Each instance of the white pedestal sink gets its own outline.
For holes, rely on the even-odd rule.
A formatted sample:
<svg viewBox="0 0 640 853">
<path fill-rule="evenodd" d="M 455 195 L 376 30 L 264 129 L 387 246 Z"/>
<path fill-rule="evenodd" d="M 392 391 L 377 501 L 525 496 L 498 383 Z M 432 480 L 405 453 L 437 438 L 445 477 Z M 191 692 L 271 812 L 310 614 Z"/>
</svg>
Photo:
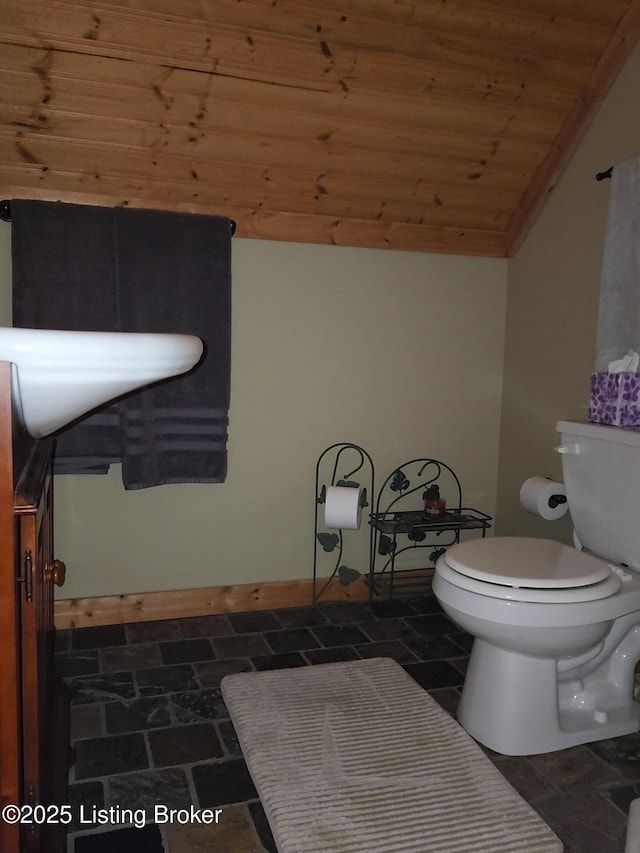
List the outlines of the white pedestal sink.
<svg viewBox="0 0 640 853">
<path fill-rule="evenodd" d="M 115 398 L 149 384 L 187 372 L 200 360 L 203 350 L 202 341 L 196 336 L 174 334 L 66 331 L 0 327 L 0 361 L 12 362 L 13 368 L 13 392 L 17 412 L 24 426 L 32 437 L 41 439 L 95 408 Z"/>
</svg>

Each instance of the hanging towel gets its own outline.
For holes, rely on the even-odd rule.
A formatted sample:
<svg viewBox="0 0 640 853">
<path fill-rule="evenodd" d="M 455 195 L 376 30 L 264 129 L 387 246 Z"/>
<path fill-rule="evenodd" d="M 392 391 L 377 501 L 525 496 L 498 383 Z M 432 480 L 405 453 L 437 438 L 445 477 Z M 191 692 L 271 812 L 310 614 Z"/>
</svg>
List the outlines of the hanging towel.
<svg viewBox="0 0 640 853">
<path fill-rule="evenodd" d="M 121 401 L 121 416 L 123 459 L 123 479 L 130 489 L 150 484 L 190 482 L 223 482 L 226 476 L 226 450 L 230 385 L 230 288 L 231 224 L 227 218 L 115 208 L 116 257 L 118 262 L 117 314 L 120 331 L 171 331 L 199 336 L 205 344 L 205 356 L 200 366 L 188 375 L 147 389 L 138 395 L 130 395 Z"/>
<path fill-rule="evenodd" d="M 13 323 L 17 327 L 99 331 L 113 331 L 118 329 L 116 309 L 116 262 L 112 210 L 106 208 L 15 199 L 11 202 L 12 222 Z M 54 466 L 55 473 L 107 473 L 110 464 L 122 461 L 118 406 L 102 407 L 99 414 L 89 416 L 58 433 Z"/>
<path fill-rule="evenodd" d="M 231 272 L 231 227 L 228 218 L 121 208 L 109 209 L 57 203 L 16 200 L 12 202 L 12 241 L 14 288 L 14 325 L 24 327 L 185 333 L 199 336 L 205 344 L 205 357 L 193 371 L 126 396 L 58 433 L 55 469 L 57 473 L 104 473 L 113 462 L 121 461 L 124 488 L 135 489 L 169 483 L 225 481 L 227 466 L 226 449 L 230 382 Z"/>
<path fill-rule="evenodd" d="M 610 199 L 602 268 L 597 335 L 595 371 L 606 371 L 609 363 L 624 356 L 630 350 L 640 351 L 640 156 L 615 165 L 612 174 Z"/>
</svg>

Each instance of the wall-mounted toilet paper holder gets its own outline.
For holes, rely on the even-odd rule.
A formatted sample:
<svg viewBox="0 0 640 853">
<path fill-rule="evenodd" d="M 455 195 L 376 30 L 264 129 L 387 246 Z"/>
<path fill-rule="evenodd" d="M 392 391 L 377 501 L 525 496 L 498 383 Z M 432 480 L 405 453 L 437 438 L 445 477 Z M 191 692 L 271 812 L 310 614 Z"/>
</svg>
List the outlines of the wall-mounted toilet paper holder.
<svg viewBox="0 0 640 853">
<path fill-rule="evenodd" d="M 550 496 L 548 502 L 549 507 L 553 509 L 559 505 L 567 503 L 566 495 L 559 494 L 555 494 Z"/>
<path fill-rule="evenodd" d="M 561 482 L 556 482 L 547 477 L 539 476 L 533 476 L 524 481 L 521 487 L 519 497 L 521 506 L 527 511 L 548 521 L 557 520 L 563 517 L 568 512 L 568 505 L 565 486 Z"/>
</svg>

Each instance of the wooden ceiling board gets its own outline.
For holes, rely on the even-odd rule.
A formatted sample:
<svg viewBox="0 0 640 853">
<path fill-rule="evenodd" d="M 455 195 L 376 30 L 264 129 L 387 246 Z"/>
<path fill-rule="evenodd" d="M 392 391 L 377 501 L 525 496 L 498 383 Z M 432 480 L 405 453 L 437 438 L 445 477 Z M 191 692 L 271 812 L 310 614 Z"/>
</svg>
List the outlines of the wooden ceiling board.
<svg viewBox="0 0 640 853">
<path fill-rule="evenodd" d="M 442 136 L 442 149 L 448 150 L 454 134 L 463 145 L 473 136 L 494 148 L 497 142 L 504 151 L 510 141 L 545 145 L 558 121 L 551 110 L 529 108 L 524 118 L 508 106 L 497 104 L 493 98 L 479 103 L 469 103 L 464 100 L 439 99 L 431 93 L 423 102 L 401 93 L 392 97 L 365 93 L 351 94 L 348 100 L 331 100 L 324 94 L 296 91 L 218 76 L 212 80 L 200 73 L 138 65 L 124 61 L 117 63 L 119 74 L 117 79 L 106 72 L 115 64 L 106 59 L 65 54 L 56 56 L 56 69 L 50 68 L 52 52 L 6 45 L 3 57 L 6 100 L 23 110 L 28 102 L 37 116 L 65 113 L 68 118 L 75 111 L 96 116 L 95 102 L 98 96 L 101 108 L 99 114 L 126 119 L 131 111 L 163 125 L 184 121 L 198 124 L 208 120 L 232 122 L 250 131 L 282 133 L 277 121 L 289 122 L 300 139 L 310 137 L 325 142 L 339 137 L 351 139 L 359 125 L 369 145 L 377 145 L 380 139 L 413 134 L 414 145 L 427 147 Z M 154 98 L 144 97 L 150 88 Z M 53 87 L 57 96 L 50 97 Z"/>
<path fill-rule="evenodd" d="M 237 220 L 237 236 L 497 256 L 514 254 L 612 82 L 640 35 L 640 0 L 376 0 L 15 0 L 0 3 L 0 194 L 112 205 L 124 204 L 227 215 Z"/>
</svg>

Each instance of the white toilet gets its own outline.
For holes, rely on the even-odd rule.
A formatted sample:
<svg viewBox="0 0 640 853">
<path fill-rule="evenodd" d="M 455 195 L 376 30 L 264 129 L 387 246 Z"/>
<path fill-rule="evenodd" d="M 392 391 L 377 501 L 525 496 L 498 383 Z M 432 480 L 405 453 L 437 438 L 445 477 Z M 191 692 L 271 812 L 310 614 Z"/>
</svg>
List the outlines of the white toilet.
<svg viewBox="0 0 640 853">
<path fill-rule="evenodd" d="M 547 539 L 500 537 L 473 540 L 455 545 L 437 560 L 432 589 L 449 618 L 475 638 L 458 711 L 459 721 L 474 738 L 499 753 L 513 755 L 544 753 L 640 730 L 640 704 L 634 700 L 634 670 L 640 658 L 640 432 L 614 427 L 559 421 L 564 481 L 578 549 Z"/>
</svg>

